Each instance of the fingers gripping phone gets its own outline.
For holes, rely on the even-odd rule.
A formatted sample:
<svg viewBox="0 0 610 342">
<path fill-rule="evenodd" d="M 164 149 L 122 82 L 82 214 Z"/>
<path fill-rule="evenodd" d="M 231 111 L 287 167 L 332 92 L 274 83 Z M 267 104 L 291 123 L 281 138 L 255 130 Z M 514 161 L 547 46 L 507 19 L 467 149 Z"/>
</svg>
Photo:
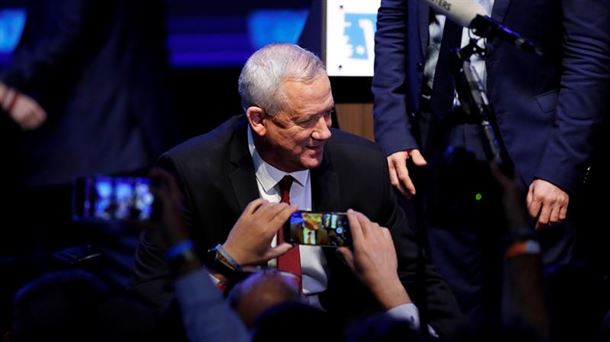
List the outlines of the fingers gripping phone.
<svg viewBox="0 0 610 342">
<path fill-rule="evenodd" d="M 346 213 L 338 212 L 324 212 L 296 211 L 290 217 L 284 225 L 284 237 L 287 242 L 296 244 L 329 247 L 351 246 L 352 243 L 348 218 Z"/>
<path fill-rule="evenodd" d="M 145 177 L 125 177 L 98 176 L 78 179 L 76 185 L 74 193 L 74 199 L 73 218 L 78 221 L 86 221 L 147 220 L 151 217 L 154 198 L 150 190 L 150 179 Z"/>
</svg>

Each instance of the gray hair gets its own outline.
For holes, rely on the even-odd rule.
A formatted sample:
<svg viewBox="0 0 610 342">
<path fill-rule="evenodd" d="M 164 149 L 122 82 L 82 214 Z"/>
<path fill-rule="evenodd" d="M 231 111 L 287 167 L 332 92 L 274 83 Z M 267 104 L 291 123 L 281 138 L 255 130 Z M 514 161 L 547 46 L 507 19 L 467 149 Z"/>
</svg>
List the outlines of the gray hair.
<svg viewBox="0 0 610 342">
<path fill-rule="evenodd" d="M 294 44 L 277 43 L 267 45 L 260 49 L 250 56 L 243 68 L 239 77 L 238 86 L 242 106 L 245 110 L 250 106 L 255 105 L 261 107 L 270 115 L 274 115 L 283 109 L 286 104 L 286 98 L 282 91 L 281 85 L 283 81 L 291 80 L 303 82 L 308 82 L 322 75 L 326 75 L 325 67 L 322 61 L 314 54 Z"/>
</svg>

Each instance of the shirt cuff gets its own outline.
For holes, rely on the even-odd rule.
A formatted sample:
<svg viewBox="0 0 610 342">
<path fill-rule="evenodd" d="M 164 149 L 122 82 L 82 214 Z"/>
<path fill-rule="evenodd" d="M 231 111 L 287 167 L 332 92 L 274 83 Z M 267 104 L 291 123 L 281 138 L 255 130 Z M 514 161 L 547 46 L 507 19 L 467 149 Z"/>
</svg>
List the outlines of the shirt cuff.
<svg viewBox="0 0 610 342">
<path fill-rule="evenodd" d="M 399 305 L 387 311 L 386 310 L 386 314 L 395 319 L 407 321 L 413 329 L 418 330 L 420 327 L 420 323 L 419 312 L 416 306 L 412 303 Z M 437 338 L 439 337 L 435 330 L 428 324 L 428 332 L 430 336 Z"/>
<path fill-rule="evenodd" d="M 412 328 L 419 329 L 420 322 L 418 309 L 412 302 L 407 304 L 402 304 L 395 307 L 391 309 L 386 312 L 389 316 L 395 319 L 404 320 L 408 321 Z"/>
</svg>

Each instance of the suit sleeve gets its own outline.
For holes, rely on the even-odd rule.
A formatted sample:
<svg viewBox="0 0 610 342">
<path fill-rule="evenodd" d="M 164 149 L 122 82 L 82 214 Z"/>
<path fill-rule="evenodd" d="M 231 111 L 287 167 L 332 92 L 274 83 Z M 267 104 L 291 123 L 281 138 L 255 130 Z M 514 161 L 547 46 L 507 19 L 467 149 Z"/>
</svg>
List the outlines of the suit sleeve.
<svg viewBox="0 0 610 342">
<path fill-rule="evenodd" d="M 390 154 L 401 150 L 417 148 L 416 140 L 411 130 L 411 124 L 408 119 L 406 86 L 407 82 L 406 58 L 407 50 L 407 0 L 382 0 L 378 11 L 377 26 L 375 37 L 375 51 L 374 74 L 372 82 L 372 92 L 374 96 L 374 121 L 375 139 L 383 148 L 386 153 Z"/>
<path fill-rule="evenodd" d="M 592 138 L 596 128 L 606 110 L 605 106 L 610 89 L 609 85 L 610 79 L 610 0 L 562 0 L 563 47 L 562 70 L 555 122 L 550 138 L 536 172 L 535 177 L 545 179 L 568 191 L 574 191 L 584 176 L 586 165 L 589 161 L 592 147 Z"/>
<path fill-rule="evenodd" d="M 140 242 L 136 251 L 133 278 L 131 282 L 130 290 L 151 303 L 160 310 L 167 308 L 174 297 L 174 293 L 172 273 L 164 256 L 164 250 L 160 242 L 160 238 L 153 229 L 143 231 L 140 238 Z M 177 168 L 172 160 L 168 157 L 161 157 L 158 166 L 166 170 L 175 176 L 184 194 L 184 190 L 179 178 Z M 183 212 L 186 226 L 190 228 L 192 214 L 183 204 Z"/>
<path fill-rule="evenodd" d="M 10 68 L 4 73 L 2 78 L 4 82 L 24 92 L 28 92 L 32 87 L 40 82 L 45 82 L 61 76 L 61 71 L 71 63 L 77 62 L 72 59 L 78 54 L 79 47 L 84 39 L 96 39 L 90 35 L 91 30 L 87 28 L 91 17 L 95 12 L 95 6 L 98 0 L 64 0 L 53 2 L 53 13 L 47 13 L 48 8 L 39 2 L 28 10 L 23 36 L 30 34 L 29 30 L 30 22 L 36 20 L 45 21 L 45 29 L 44 36 L 38 37 L 32 45 L 22 46 L 26 37 L 22 37 L 13 57 L 13 62 Z"/>
</svg>

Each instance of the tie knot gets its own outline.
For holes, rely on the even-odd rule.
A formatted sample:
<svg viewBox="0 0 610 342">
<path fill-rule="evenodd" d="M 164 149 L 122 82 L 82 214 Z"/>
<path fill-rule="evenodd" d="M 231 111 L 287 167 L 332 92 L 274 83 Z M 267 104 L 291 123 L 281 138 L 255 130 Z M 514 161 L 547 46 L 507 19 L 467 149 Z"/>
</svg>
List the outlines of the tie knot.
<svg viewBox="0 0 610 342">
<path fill-rule="evenodd" d="M 289 195 L 291 186 L 293 182 L 293 177 L 289 175 L 286 175 L 278 182 L 279 186 L 280 194 L 281 198 L 281 202 L 290 204 L 290 202 Z"/>
</svg>

